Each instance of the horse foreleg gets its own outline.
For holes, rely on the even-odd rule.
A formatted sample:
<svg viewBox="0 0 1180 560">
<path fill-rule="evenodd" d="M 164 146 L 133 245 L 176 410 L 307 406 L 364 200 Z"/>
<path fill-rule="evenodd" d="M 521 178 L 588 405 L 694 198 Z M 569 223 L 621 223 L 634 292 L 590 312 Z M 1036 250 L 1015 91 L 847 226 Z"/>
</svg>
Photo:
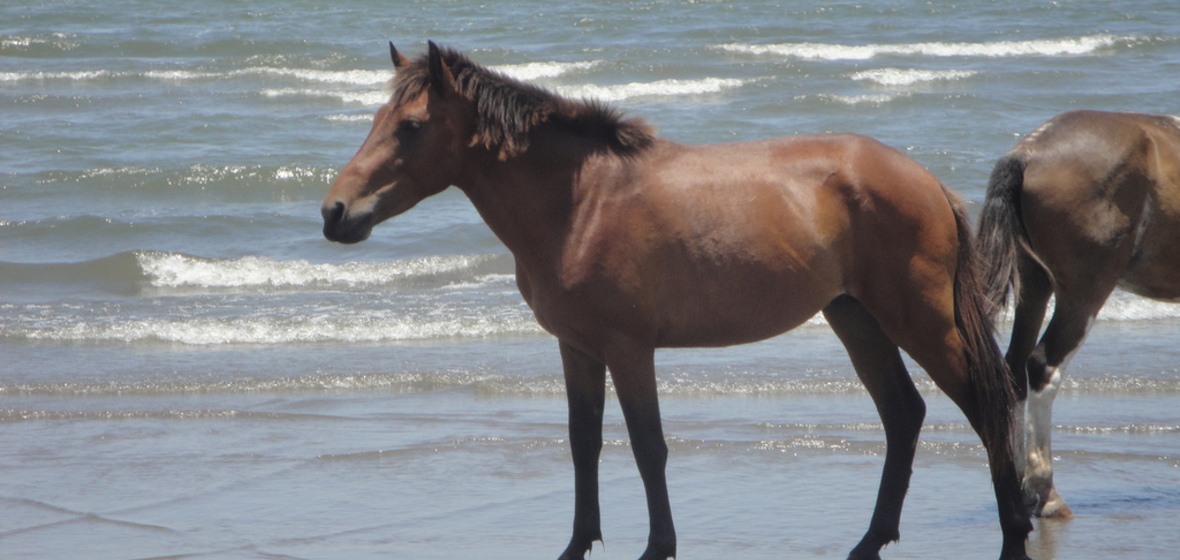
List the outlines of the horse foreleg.
<svg viewBox="0 0 1180 560">
<path fill-rule="evenodd" d="M 1063 372 L 1085 338 L 1101 305 L 1079 305 L 1059 295 L 1053 316 L 1041 341 L 1028 360 L 1029 389 L 1028 408 L 1028 462 L 1023 481 L 1026 494 L 1034 503 L 1033 512 L 1036 516 L 1069 519 L 1074 515 L 1054 487 L 1051 444 L 1052 418 L 1052 406 L 1063 379 Z"/>
<path fill-rule="evenodd" d="M 898 348 L 881 329 L 878 323 L 860 302 L 849 296 L 842 296 L 829 304 L 823 311 L 827 320 L 846 348 L 856 371 L 872 397 L 883 423 L 886 435 L 886 457 L 874 512 L 867 532 L 848 557 L 878 559 L 880 549 L 890 542 L 898 540 L 901 511 L 912 473 L 912 467 L 919 434 L 925 413 L 925 404 L 910 378 Z"/>
<path fill-rule="evenodd" d="M 605 389 L 605 365 L 562 342 L 560 346 L 568 401 L 570 442 L 575 471 L 575 512 L 571 541 L 558 560 L 581 560 L 591 548 L 594 541 L 602 541 L 600 518 L 598 483 L 598 464 L 603 443 L 602 430 Z"/>
<path fill-rule="evenodd" d="M 615 387 L 627 425 L 633 453 L 644 485 L 649 516 L 649 534 L 648 545 L 640 560 L 664 560 L 676 555 L 676 539 L 666 483 L 665 470 L 668 452 L 662 429 L 654 368 L 654 350 L 646 349 L 618 355 L 608 362 Z"/>
</svg>

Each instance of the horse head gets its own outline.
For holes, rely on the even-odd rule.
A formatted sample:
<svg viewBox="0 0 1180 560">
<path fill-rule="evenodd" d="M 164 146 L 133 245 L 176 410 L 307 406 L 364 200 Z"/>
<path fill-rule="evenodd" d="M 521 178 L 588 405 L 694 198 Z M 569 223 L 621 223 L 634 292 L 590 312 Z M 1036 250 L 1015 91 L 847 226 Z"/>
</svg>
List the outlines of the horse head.
<svg viewBox="0 0 1180 560">
<path fill-rule="evenodd" d="M 474 128 L 473 111 L 468 100 L 459 94 L 454 77 L 436 44 L 430 42 L 427 57 L 410 62 L 390 44 L 391 57 L 398 76 L 396 89 L 390 100 L 376 112 L 370 133 L 356 154 L 339 174 L 323 203 L 324 235 L 328 240 L 345 243 L 356 243 L 367 239 L 374 225 L 408 210 L 425 198 L 438 193 L 454 183 L 461 165 L 460 156 L 472 137 Z"/>
</svg>

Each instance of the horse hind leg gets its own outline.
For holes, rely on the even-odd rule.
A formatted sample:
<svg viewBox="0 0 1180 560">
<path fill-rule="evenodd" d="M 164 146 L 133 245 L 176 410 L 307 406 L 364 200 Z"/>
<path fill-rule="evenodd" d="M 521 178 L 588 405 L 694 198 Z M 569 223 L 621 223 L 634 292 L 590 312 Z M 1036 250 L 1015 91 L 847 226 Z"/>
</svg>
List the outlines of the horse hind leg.
<svg viewBox="0 0 1180 560">
<path fill-rule="evenodd" d="M 854 559 L 876 559 L 884 546 L 899 539 L 899 525 L 903 502 L 909 486 L 919 433 L 925 416 L 925 404 L 913 383 L 901 357 L 898 347 L 888 338 L 874 318 L 860 302 L 851 296 L 843 295 L 832 301 L 823 310 L 825 317 L 846 348 L 857 373 L 868 390 L 881 417 L 886 435 L 886 456 L 876 503 L 868 531 L 848 556 Z"/>
<path fill-rule="evenodd" d="M 936 384 L 962 411 L 984 444 L 997 503 L 1000 523 L 1004 535 L 1001 555 L 1003 559 L 1026 559 L 1025 543 L 1032 526 L 1023 499 L 1012 453 L 1011 428 L 1013 399 L 998 349 L 994 345 L 990 331 L 980 328 L 985 325 L 982 313 L 975 313 L 974 329 L 960 329 L 956 324 L 954 311 L 930 304 L 940 299 L 915 297 L 911 294 L 903 294 L 876 304 L 884 313 L 878 315 L 883 330 L 922 367 Z M 968 352 L 968 344 L 975 348 L 975 352 Z"/>
<path fill-rule="evenodd" d="M 1026 421 L 1026 413 L 1029 385 L 1028 362 L 1038 343 L 1038 337 L 1042 328 L 1049 300 L 1053 289 L 1050 277 L 1040 264 L 1022 254 L 1018 266 L 1021 280 L 1019 293 L 1015 303 L 1013 326 L 1005 359 L 1012 377 L 1013 387 L 1016 398 L 1014 413 L 1012 441 L 1014 459 L 1018 476 L 1024 477 L 1028 463 L 1027 442 L 1029 432 Z"/>
<path fill-rule="evenodd" d="M 1105 298 L 1101 298 L 1097 304 L 1079 303 L 1070 298 L 1059 295 L 1053 316 L 1040 342 L 1027 361 L 1026 367 L 1029 375 L 1027 461 L 1023 484 L 1026 496 L 1032 504 L 1033 514 L 1042 517 L 1067 519 L 1074 515 L 1056 489 L 1053 480 L 1051 440 L 1052 422 L 1052 406 L 1063 379 L 1063 372 L 1080 347 L 1093 323 L 1098 310 Z"/>
</svg>

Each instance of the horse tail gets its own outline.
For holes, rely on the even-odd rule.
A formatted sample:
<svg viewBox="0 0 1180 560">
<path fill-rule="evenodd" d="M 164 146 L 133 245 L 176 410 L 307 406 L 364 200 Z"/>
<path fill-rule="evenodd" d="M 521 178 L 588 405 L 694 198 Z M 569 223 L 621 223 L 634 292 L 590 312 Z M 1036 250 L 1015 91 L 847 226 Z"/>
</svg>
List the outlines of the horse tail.
<svg viewBox="0 0 1180 560">
<path fill-rule="evenodd" d="M 977 406 L 978 416 L 971 419 L 993 459 L 1010 460 L 1014 457 L 1010 435 L 1013 429 L 1013 413 L 1016 398 L 1010 379 L 1009 368 L 997 343 L 992 308 L 983 279 L 982 262 L 979 255 L 965 205 L 957 195 L 943 187 L 955 215 L 959 248 L 954 283 L 954 316 L 958 333 L 963 342 L 973 396 Z"/>
<path fill-rule="evenodd" d="M 1027 159 L 1025 153 L 1011 152 L 998 160 L 990 177 L 984 205 L 981 213 L 977 246 L 984 266 L 984 280 L 987 299 L 990 304 L 989 317 L 993 322 L 998 313 L 1006 306 L 1009 290 L 1018 295 L 1021 287 L 1016 263 L 1020 250 L 1036 259 L 1028 243 L 1026 232 L 1021 217 L 1021 196 Z"/>
</svg>

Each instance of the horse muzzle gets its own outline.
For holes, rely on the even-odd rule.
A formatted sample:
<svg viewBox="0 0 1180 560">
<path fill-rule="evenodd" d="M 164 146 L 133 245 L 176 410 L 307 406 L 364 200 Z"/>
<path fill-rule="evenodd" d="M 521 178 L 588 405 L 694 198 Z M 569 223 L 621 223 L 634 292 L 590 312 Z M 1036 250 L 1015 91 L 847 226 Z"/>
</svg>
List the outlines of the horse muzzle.
<svg viewBox="0 0 1180 560">
<path fill-rule="evenodd" d="M 370 210 L 359 215 L 352 215 L 348 213 L 346 205 L 342 201 L 337 201 L 333 204 L 325 203 L 321 210 L 324 222 L 323 231 L 324 236 L 330 241 L 351 244 L 367 240 L 373 228 L 373 214 Z"/>
</svg>

